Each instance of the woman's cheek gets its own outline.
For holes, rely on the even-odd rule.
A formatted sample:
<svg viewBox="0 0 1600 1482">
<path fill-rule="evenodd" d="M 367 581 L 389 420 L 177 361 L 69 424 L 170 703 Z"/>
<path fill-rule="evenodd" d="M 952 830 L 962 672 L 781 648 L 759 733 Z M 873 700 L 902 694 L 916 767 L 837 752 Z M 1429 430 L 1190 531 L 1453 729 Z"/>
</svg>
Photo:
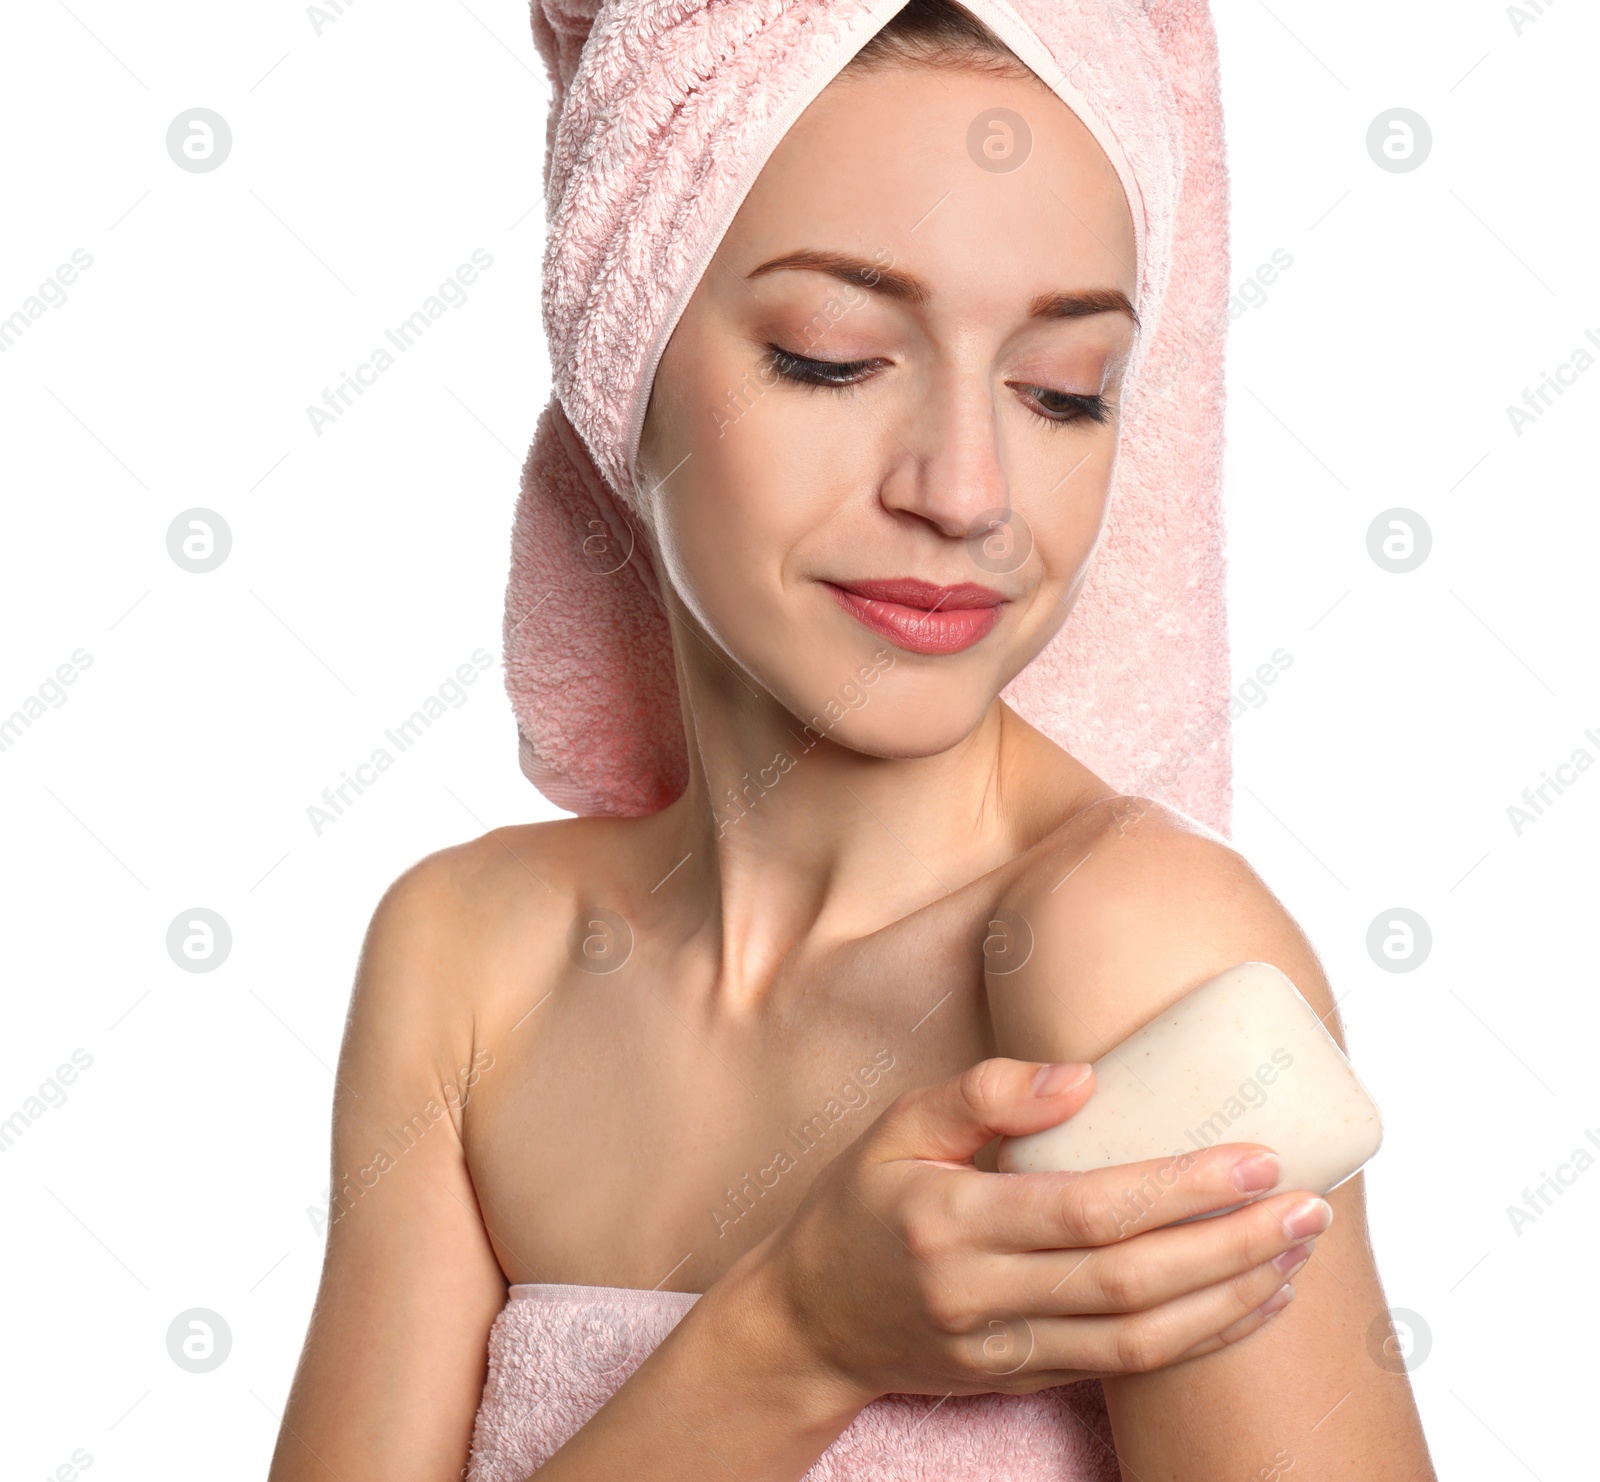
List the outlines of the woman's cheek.
<svg viewBox="0 0 1600 1482">
<path fill-rule="evenodd" d="M 1068 477 L 1024 512 L 1042 571 L 1041 584 L 1055 591 L 1057 601 L 1067 600 L 1085 578 L 1109 514 L 1115 461 L 1115 443 L 1095 449 Z"/>
<path fill-rule="evenodd" d="M 733 653 L 747 648 L 754 628 L 764 627 L 770 619 L 765 610 L 782 564 L 786 537 L 778 516 L 784 501 L 771 473 L 764 476 L 742 441 L 703 450 L 682 472 L 669 504 L 663 507 L 664 553 L 674 586 L 705 629 Z"/>
</svg>

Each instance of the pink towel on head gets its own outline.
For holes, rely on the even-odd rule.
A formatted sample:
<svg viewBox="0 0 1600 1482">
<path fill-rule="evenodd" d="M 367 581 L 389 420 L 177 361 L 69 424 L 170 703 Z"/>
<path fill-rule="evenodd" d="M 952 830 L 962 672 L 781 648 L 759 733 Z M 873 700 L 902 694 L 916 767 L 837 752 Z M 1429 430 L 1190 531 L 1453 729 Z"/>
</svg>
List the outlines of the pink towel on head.
<svg viewBox="0 0 1600 1482">
<path fill-rule="evenodd" d="M 548 239 L 542 301 L 555 389 L 524 465 L 504 623 L 505 678 L 519 726 L 521 768 L 551 801 L 572 812 L 640 816 L 666 806 L 687 784 L 687 759 L 667 622 L 647 547 L 638 533 L 637 441 L 656 365 L 682 309 L 754 178 L 790 123 L 904 0 L 531 0 L 532 32 L 553 84 L 545 166 Z M 1228 324 L 1227 198 L 1214 33 L 1205 0 L 964 0 L 1093 130 L 1122 178 L 1139 234 L 1139 310 L 1145 322 L 1125 403 L 1113 503 L 1095 565 L 1059 634 L 1003 692 L 1010 705 L 1122 791 L 1158 797 L 1227 835 L 1231 812 L 1230 692 L 1220 491 L 1224 335 Z"/>
<path fill-rule="evenodd" d="M 491 1333 L 489 1370 L 473 1434 L 468 1482 L 523 1482 L 599 1409 L 697 1301 L 698 1294 L 642 1289 L 539 1284 L 513 1286 Z M 1100 1381 L 1084 1381 L 1024 1395 L 884 1396 L 865 1407 L 805 1474 L 804 1482 L 1117 1482 L 1120 1472 Z M 727 1470 L 708 1454 L 705 1476 L 723 1476 Z"/>
</svg>

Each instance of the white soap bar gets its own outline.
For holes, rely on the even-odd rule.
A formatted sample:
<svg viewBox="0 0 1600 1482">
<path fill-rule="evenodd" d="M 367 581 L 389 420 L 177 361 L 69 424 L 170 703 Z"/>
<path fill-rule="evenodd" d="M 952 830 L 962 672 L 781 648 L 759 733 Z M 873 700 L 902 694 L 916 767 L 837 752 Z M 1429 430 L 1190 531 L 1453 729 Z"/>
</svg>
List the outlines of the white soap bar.
<svg viewBox="0 0 1600 1482">
<path fill-rule="evenodd" d="M 1094 1062 L 1095 1086 L 1089 1100 L 1075 1115 L 1056 1127 L 1000 1142 L 995 1159 L 1000 1172 L 1081 1171 L 1198 1151 L 1222 1143 L 1261 1143 L 1278 1154 L 1283 1168 L 1279 1184 L 1251 1199 L 1290 1189 L 1325 1194 L 1355 1173 L 1379 1148 L 1383 1131 L 1379 1111 L 1325 1025 L 1286 975 L 1268 963 L 1249 962 L 1233 967 L 1194 989 Z"/>
</svg>

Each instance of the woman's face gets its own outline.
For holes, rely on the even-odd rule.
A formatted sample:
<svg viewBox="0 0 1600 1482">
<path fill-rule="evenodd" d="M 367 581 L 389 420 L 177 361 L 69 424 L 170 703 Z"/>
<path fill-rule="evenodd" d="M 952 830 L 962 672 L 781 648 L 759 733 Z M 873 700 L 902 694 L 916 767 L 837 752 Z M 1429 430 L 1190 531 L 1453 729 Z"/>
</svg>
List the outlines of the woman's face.
<svg viewBox="0 0 1600 1482">
<path fill-rule="evenodd" d="M 1122 376 L 1134 335 L 1135 234 L 1116 172 L 1080 120 L 1039 82 L 917 66 L 840 75 L 798 119 L 759 175 L 677 325 L 658 368 L 639 456 L 653 544 L 690 621 L 801 721 L 843 713 L 819 729 L 854 749 L 881 756 L 931 756 L 970 735 L 1002 687 L 1050 641 L 1071 608 L 1104 522 L 1115 456 Z"/>
</svg>

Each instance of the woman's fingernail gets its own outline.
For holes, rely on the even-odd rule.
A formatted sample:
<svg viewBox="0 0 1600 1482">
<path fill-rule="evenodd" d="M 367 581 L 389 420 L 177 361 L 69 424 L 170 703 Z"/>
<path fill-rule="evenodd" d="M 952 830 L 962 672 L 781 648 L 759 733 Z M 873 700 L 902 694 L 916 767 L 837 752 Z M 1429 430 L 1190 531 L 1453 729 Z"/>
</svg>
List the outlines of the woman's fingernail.
<svg viewBox="0 0 1600 1482">
<path fill-rule="evenodd" d="M 1071 1089 L 1082 1083 L 1093 1069 L 1088 1063 L 1053 1063 L 1042 1066 L 1036 1073 L 1032 1083 L 1034 1095 L 1041 1097 L 1055 1095 Z"/>
<path fill-rule="evenodd" d="M 1277 1271 L 1286 1278 L 1292 1276 L 1310 1257 L 1312 1246 L 1309 1241 L 1292 1247 L 1284 1252 L 1272 1262 Z"/>
<path fill-rule="evenodd" d="M 1271 1297 L 1257 1309 L 1260 1316 L 1270 1316 L 1279 1311 L 1294 1299 L 1295 1293 L 1293 1286 L 1289 1284 L 1285 1284 Z"/>
<path fill-rule="evenodd" d="M 1284 1217 L 1282 1222 L 1287 1237 L 1294 1239 L 1320 1234 L 1328 1228 L 1333 1218 L 1332 1206 L 1319 1196 L 1297 1202 Z"/>
<path fill-rule="evenodd" d="M 1232 1180 L 1236 1188 L 1243 1192 L 1255 1192 L 1273 1187 L 1281 1178 L 1281 1165 L 1276 1155 L 1271 1153 L 1260 1153 L 1247 1156 L 1234 1165 L 1232 1172 Z"/>
</svg>

